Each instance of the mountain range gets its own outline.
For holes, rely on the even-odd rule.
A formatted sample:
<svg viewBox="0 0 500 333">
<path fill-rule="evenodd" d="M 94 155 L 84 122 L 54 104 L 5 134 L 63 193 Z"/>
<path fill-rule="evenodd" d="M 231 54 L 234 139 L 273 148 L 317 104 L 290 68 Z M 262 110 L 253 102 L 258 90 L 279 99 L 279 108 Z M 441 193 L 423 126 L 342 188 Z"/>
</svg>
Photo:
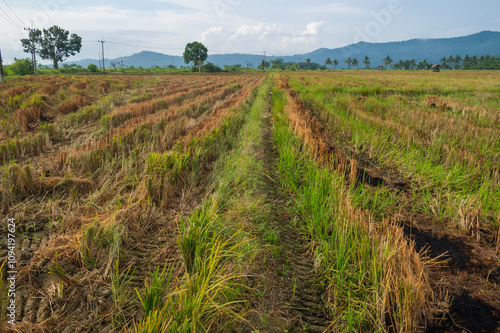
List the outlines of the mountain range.
<svg viewBox="0 0 500 333">
<path fill-rule="evenodd" d="M 327 58 L 338 59 L 341 67 L 345 67 L 344 61 L 347 57 L 356 58 L 361 62 L 366 55 L 370 58 L 371 68 L 382 64 L 384 58 L 388 55 L 396 62 L 400 60 L 414 59 L 418 62 L 425 60 L 432 63 L 440 63 L 440 58 L 459 55 L 491 55 L 500 56 L 500 32 L 492 31 L 484 31 L 478 33 L 462 37 L 431 39 L 414 39 L 397 42 L 375 43 L 361 42 L 343 47 L 334 49 L 321 48 L 309 53 L 290 56 L 266 56 L 267 61 L 282 58 L 286 62 L 304 62 L 308 57 L 313 62 L 323 64 Z M 182 57 L 147 51 L 143 51 L 135 54 L 114 59 L 105 59 L 106 67 L 111 68 L 111 62 L 122 62 L 126 66 L 142 67 L 146 68 L 158 65 L 162 67 L 172 65 L 179 67 L 185 65 Z M 208 56 L 208 61 L 219 66 L 240 64 L 244 67 L 251 65 L 255 67 L 262 62 L 264 55 L 241 54 L 217 54 Z M 86 59 L 69 63 L 65 64 L 75 64 L 86 67 L 91 63 L 97 64 L 99 60 L 91 59 Z"/>
</svg>

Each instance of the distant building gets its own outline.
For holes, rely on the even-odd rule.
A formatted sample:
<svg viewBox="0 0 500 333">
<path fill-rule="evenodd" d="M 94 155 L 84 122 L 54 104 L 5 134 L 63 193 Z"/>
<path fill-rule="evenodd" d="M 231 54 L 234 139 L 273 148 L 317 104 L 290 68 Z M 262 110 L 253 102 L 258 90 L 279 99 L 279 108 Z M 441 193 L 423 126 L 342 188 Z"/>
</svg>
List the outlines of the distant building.
<svg viewBox="0 0 500 333">
<path fill-rule="evenodd" d="M 433 72 L 440 72 L 441 65 L 437 64 L 436 64 L 431 67 L 431 68 Z"/>
</svg>

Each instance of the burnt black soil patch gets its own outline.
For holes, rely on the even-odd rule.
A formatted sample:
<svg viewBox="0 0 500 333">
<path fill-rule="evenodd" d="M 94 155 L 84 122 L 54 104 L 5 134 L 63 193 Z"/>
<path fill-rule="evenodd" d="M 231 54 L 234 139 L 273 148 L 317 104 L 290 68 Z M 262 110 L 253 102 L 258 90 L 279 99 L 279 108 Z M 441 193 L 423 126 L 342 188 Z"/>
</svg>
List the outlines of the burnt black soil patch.
<svg viewBox="0 0 500 333">
<path fill-rule="evenodd" d="M 403 228 L 406 236 L 415 241 L 415 249 L 419 251 L 424 248 L 429 248 L 427 253 L 431 258 L 435 258 L 443 254 L 443 259 L 449 259 L 450 267 L 465 268 L 469 265 L 471 260 L 470 256 L 462 251 L 467 247 L 463 242 L 449 239 L 449 236 L 442 237 L 438 237 L 417 229 L 405 225 Z"/>
<path fill-rule="evenodd" d="M 427 332 L 437 333 L 446 332 L 463 332 L 465 329 L 471 332 L 497 332 L 500 327 L 500 318 L 495 315 L 495 308 L 479 300 L 472 298 L 466 291 L 462 294 L 454 297 L 450 310 L 451 316 L 437 326 L 430 327 Z"/>
</svg>

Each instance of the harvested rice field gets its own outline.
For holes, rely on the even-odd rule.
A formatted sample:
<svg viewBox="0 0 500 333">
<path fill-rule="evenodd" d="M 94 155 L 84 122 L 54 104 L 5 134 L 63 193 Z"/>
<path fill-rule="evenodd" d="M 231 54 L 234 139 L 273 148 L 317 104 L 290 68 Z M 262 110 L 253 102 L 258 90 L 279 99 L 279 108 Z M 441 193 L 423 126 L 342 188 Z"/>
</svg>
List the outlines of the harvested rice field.
<svg viewBox="0 0 500 333">
<path fill-rule="evenodd" d="M 144 75 L 48 76 L 13 79 L 0 86 L 0 221 L 0 332 L 143 332 L 500 332 L 500 72 L 450 71 L 446 72 L 352 71 Z"/>
</svg>

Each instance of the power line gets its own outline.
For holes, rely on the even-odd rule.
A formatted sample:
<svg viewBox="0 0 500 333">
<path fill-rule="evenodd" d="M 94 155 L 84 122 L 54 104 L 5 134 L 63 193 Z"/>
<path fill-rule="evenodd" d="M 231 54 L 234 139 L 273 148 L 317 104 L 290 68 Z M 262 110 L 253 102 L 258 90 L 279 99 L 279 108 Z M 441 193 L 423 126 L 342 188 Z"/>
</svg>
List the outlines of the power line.
<svg viewBox="0 0 500 333">
<path fill-rule="evenodd" d="M 6 20 L 7 20 L 8 23 L 12 24 L 12 25 L 22 29 L 23 27 L 18 24 L 13 20 L 10 17 L 7 13 L 8 12 L 5 12 L 3 8 L 0 7 L 0 10 L 5 14 L 7 18 L 5 18 L 1 13 L 0 16 L 1 16 Z"/>
<path fill-rule="evenodd" d="M 25 25 L 24 21 L 19 18 L 14 11 L 7 1 L 8 0 L 4 0 L 5 3 L 10 10 L 19 21 L 20 22 L 24 25 Z"/>
</svg>

